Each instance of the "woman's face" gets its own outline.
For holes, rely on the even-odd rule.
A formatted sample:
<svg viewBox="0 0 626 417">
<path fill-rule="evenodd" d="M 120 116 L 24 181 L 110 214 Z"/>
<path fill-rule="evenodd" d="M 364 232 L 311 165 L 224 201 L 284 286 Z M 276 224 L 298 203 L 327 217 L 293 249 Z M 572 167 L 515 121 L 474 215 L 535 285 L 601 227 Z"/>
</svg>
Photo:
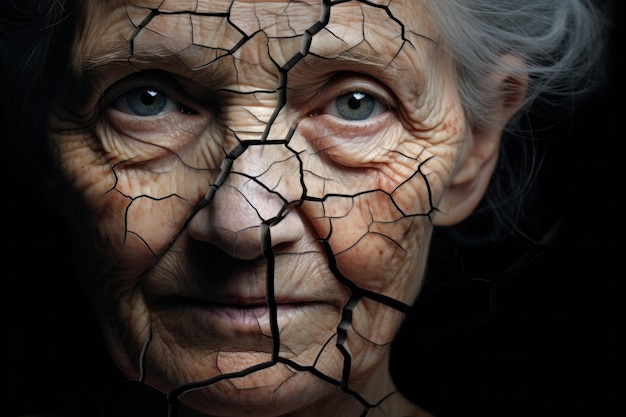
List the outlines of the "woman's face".
<svg viewBox="0 0 626 417">
<path fill-rule="evenodd" d="M 65 186 L 60 192 L 73 228 L 78 270 L 103 327 L 106 342 L 117 365 L 131 378 L 142 378 L 165 393 L 196 382 L 199 388 L 180 397 L 193 404 L 210 403 L 210 413 L 224 415 L 285 413 L 317 403 L 331 406 L 342 389 L 354 391 L 373 404 L 393 390 L 378 377 L 387 373 L 387 353 L 407 306 L 412 303 L 419 290 L 435 212 L 462 152 L 467 129 L 457 94 L 452 60 L 445 55 L 425 10 L 414 1 L 379 1 L 380 7 L 356 1 L 327 6 L 320 1 L 89 1 L 84 2 L 72 63 L 74 72 L 50 117 L 51 142 Z"/>
</svg>

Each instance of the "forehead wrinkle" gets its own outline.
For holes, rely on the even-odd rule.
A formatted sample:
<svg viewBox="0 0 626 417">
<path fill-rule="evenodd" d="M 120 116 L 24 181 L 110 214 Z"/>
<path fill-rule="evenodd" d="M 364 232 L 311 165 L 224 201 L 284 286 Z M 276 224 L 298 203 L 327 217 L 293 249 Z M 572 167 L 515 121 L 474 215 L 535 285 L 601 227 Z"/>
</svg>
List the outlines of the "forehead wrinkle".
<svg viewBox="0 0 626 417">
<path fill-rule="evenodd" d="M 193 79 L 200 73 L 209 77 L 213 76 L 215 71 L 215 65 L 204 65 L 200 68 L 191 68 L 177 51 L 170 50 L 162 43 L 152 39 L 142 42 L 141 48 L 137 48 L 131 53 L 129 41 L 117 32 L 110 33 L 105 32 L 98 38 L 98 42 L 90 42 L 85 38 L 77 39 L 74 51 L 73 68 L 78 78 L 87 77 L 94 82 L 99 80 L 105 84 L 107 79 L 118 79 L 122 77 L 142 70 L 153 69 L 158 69 L 188 78 Z M 228 54 L 211 59 L 217 61 Z M 86 47 L 84 43 L 92 43 Z"/>
<path fill-rule="evenodd" d="M 404 34 L 405 40 L 398 34 L 396 39 L 398 48 L 393 48 L 381 51 L 372 50 L 367 44 L 358 44 L 343 50 L 339 45 L 332 47 L 324 43 L 320 54 L 307 54 L 306 59 L 290 71 L 290 77 L 316 76 L 323 72 L 346 70 L 361 72 L 389 81 L 396 81 L 410 76 L 412 85 L 423 85 L 424 68 L 410 56 L 418 53 L 417 49 L 436 47 L 437 43 L 427 36 L 409 30 Z M 221 65 L 211 65 L 195 69 L 186 65 L 180 55 L 168 49 L 162 44 L 153 40 L 142 44 L 141 49 L 131 52 L 128 37 L 123 35 L 120 30 L 111 30 L 116 24 L 112 22 L 102 30 L 102 20 L 99 29 L 86 30 L 92 36 L 100 35 L 95 43 L 85 38 L 77 40 L 82 56 L 77 57 L 77 70 L 81 74 L 88 74 L 93 77 L 106 76 L 109 69 L 115 69 L 121 73 L 131 73 L 140 69 L 161 69 L 194 79 L 209 79 Z M 118 23 L 121 15 L 124 24 L 130 23 L 125 12 L 127 5 L 123 0 L 107 4 L 117 4 L 117 9 L 102 7 L 99 2 L 92 8 L 94 1 L 86 1 L 85 12 L 89 14 L 93 24 L 102 13 L 107 12 L 104 22 L 114 20 L 116 14 Z M 412 14 L 407 17 L 413 23 L 421 23 L 425 16 Z M 83 47 L 83 43 L 90 43 L 89 47 Z M 393 15 L 397 14 L 400 10 L 394 10 Z"/>
</svg>

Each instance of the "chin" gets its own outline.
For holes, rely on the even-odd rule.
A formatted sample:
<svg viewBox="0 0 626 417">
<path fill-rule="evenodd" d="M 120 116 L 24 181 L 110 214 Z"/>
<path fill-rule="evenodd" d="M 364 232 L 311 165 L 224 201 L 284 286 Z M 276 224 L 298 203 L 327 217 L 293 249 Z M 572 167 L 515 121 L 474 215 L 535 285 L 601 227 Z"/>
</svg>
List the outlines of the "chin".
<svg viewBox="0 0 626 417">
<path fill-rule="evenodd" d="M 226 374 L 209 381 L 204 381 L 180 387 L 170 391 L 173 407 L 189 407 L 208 416 L 223 417 L 267 417 L 288 414 L 301 408 L 314 407 L 316 403 L 322 404 L 329 403 L 333 397 L 338 397 L 344 395 L 337 386 L 324 381 L 308 372 L 295 372 L 282 364 L 275 364 L 264 369 L 258 370 L 247 375 L 235 377 Z M 214 382 L 208 386 L 205 382 Z"/>
</svg>

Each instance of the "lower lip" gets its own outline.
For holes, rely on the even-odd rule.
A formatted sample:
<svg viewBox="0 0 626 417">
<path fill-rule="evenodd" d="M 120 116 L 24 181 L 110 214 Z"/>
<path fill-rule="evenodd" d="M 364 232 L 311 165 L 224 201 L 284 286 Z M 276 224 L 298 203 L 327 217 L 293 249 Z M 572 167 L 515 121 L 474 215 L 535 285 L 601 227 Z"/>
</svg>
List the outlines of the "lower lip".
<svg viewBox="0 0 626 417">
<path fill-rule="evenodd" d="M 264 321 L 269 320 L 270 314 L 270 310 L 268 306 L 259 305 L 249 306 L 217 305 L 211 305 L 209 306 L 200 308 L 210 313 L 217 319 L 227 320 L 245 325 L 245 324 L 256 323 L 261 320 Z"/>
<path fill-rule="evenodd" d="M 209 326 L 215 331 L 242 334 L 253 334 L 258 335 L 260 330 L 264 333 L 270 330 L 272 321 L 275 320 L 278 325 L 295 320 L 297 316 L 310 315 L 310 310 L 320 303 L 279 303 L 273 313 L 268 305 L 255 305 L 245 306 L 221 304 L 204 304 L 200 302 L 191 301 L 178 304 L 177 309 L 186 310 L 194 324 L 200 327 Z"/>
</svg>

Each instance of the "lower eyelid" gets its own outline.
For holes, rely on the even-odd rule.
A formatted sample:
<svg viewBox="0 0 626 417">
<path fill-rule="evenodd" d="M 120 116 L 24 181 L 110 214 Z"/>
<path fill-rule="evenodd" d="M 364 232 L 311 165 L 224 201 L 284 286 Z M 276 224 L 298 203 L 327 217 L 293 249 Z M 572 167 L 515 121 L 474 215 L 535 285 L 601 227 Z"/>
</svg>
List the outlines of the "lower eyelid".
<svg viewBox="0 0 626 417">
<path fill-rule="evenodd" d="M 146 117 L 138 116 L 124 112 L 111 106 L 105 114 L 106 123 L 110 125 L 113 129 L 121 134 L 131 136 L 146 136 L 161 137 L 176 133 L 179 135 L 184 132 L 191 136 L 200 134 L 210 121 L 204 117 L 184 114 L 177 112 L 166 112 Z"/>
<path fill-rule="evenodd" d="M 142 118 L 133 116 L 112 108 L 110 108 L 101 120 L 102 126 L 99 130 L 99 139 L 112 158 L 132 159 L 136 162 L 161 161 L 165 158 L 180 155 L 187 149 L 197 146 L 199 139 L 208 132 L 211 121 L 203 117 L 187 117 L 170 113 L 163 113 L 152 117 Z"/>
<path fill-rule="evenodd" d="M 299 125 L 300 132 L 314 148 L 318 151 L 328 148 L 334 148 L 338 146 L 352 146 L 358 143 L 368 143 L 379 138 L 382 132 L 390 128 L 394 123 L 393 115 L 389 112 L 384 112 L 373 119 L 357 122 L 349 122 L 327 114 L 314 115 L 303 119 Z"/>
</svg>

